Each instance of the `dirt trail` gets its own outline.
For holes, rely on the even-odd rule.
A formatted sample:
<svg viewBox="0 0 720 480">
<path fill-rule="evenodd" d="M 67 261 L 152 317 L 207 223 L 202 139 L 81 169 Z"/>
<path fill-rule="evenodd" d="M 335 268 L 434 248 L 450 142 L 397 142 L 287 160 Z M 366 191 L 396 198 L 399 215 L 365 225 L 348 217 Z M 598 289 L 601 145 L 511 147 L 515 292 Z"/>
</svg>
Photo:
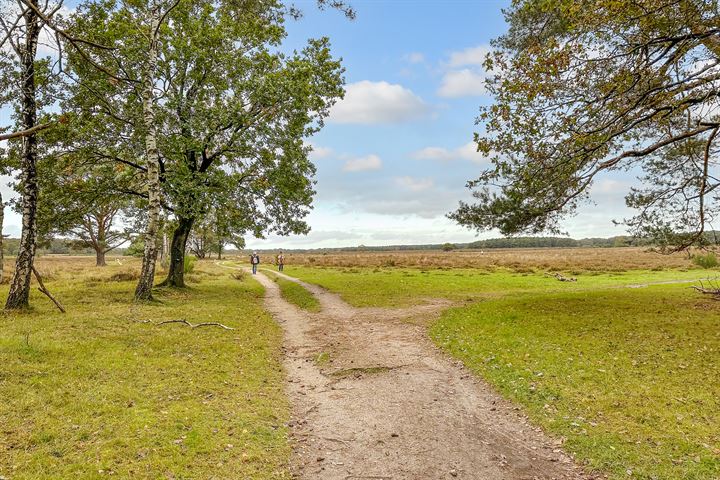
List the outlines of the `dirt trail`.
<svg viewBox="0 0 720 480">
<path fill-rule="evenodd" d="M 285 330 L 285 363 L 289 382 L 288 391 L 293 407 L 291 426 L 294 451 L 290 467 L 295 478 L 316 480 L 361 479 L 574 479 L 587 478 L 559 448 L 558 444 L 530 425 L 519 412 L 461 366 L 438 351 L 426 337 L 425 328 L 406 319 L 436 315 L 447 304 L 442 302 L 405 309 L 360 309 L 349 306 L 338 296 L 316 286 L 300 282 L 320 300 L 323 312 L 310 315 L 283 300 L 275 283 L 260 273 L 255 277 L 266 289 L 266 307 Z"/>
</svg>

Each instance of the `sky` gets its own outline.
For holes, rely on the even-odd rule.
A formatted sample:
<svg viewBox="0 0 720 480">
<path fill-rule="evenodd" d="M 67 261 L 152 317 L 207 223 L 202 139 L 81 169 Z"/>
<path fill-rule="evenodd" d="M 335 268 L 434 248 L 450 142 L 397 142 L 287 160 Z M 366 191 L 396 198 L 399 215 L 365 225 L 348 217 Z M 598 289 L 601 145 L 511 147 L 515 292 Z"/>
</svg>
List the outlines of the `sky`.
<svg viewBox="0 0 720 480">
<path fill-rule="evenodd" d="M 501 10 L 510 3 L 503 0 L 350 0 L 358 16 L 351 21 L 335 10 L 318 11 L 314 0 L 295 1 L 305 14 L 301 20 L 287 22 L 288 35 L 284 49 L 302 48 L 308 38 L 330 37 L 334 56 L 342 58 L 346 81 L 346 98 L 333 107 L 324 129 L 309 140 L 314 148 L 311 157 L 317 167 L 315 207 L 307 220 L 312 229 L 308 236 L 270 237 L 263 239 L 246 238 L 249 248 L 317 248 L 364 245 L 385 245 L 466 242 L 499 236 L 497 232 L 473 232 L 445 218 L 460 202 L 471 198 L 464 184 L 477 176 L 489 164 L 475 149 L 472 135 L 483 127 L 474 123 L 480 106 L 493 101 L 485 92 L 482 61 L 491 41 L 507 29 Z M 565 231 L 574 238 L 620 235 L 625 231 L 611 222 L 631 216 L 623 201 L 633 179 L 618 175 L 602 178 L 593 189 L 593 202 L 562 223 Z M 7 209 L 5 234 L 19 236 L 20 217 Z M 0 124 L 7 125 L 7 115 L 0 112 Z M 2 191 L 5 198 L 11 193 L 3 181 Z"/>
</svg>

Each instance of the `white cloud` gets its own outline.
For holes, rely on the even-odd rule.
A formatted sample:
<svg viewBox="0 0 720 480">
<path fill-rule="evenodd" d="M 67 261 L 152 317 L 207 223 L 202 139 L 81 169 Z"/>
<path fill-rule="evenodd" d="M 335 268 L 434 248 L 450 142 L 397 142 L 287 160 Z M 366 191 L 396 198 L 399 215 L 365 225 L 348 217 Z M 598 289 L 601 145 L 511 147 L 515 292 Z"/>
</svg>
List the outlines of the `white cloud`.
<svg viewBox="0 0 720 480">
<path fill-rule="evenodd" d="M 412 158 L 420 160 L 425 160 L 450 161 L 458 157 L 452 153 L 453 152 L 445 148 L 439 147 L 426 147 L 411 154 Z"/>
<path fill-rule="evenodd" d="M 466 160 L 480 164 L 487 163 L 488 158 L 481 153 L 477 152 L 477 146 L 474 142 L 470 142 L 452 150 L 441 147 L 427 147 L 412 153 L 410 157 L 420 160 L 431 160 L 443 162 L 448 162 L 459 159 Z"/>
<path fill-rule="evenodd" d="M 441 85 L 437 92 L 440 97 L 454 98 L 470 96 L 483 96 L 486 92 L 485 86 L 486 76 L 484 72 L 467 69 L 455 70 L 446 73 L 443 77 Z"/>
<path fill-rule="evenodd" d="M 414 192 L 418 192 L 428 190 L 434 186 L 434 180 L 427 178 L 416 178 L 407 176 L 396 178 L 396 183 L 401 187 Z"/>
<path fill-rule="evenodd" d="M 383 82 L 362 81 L 347 85 L 345 97 L 332 108 L 328 120 L 335 123 L 356 124 L 376 124 L 399 123 L 418 119 L 424 117 L 429 111 L 428 105 L 418 96 L 408 89 L 400 85 Z"/>
<path fill-rule="evenodd" d="M 488 45 L 481 45 L 475 47 L 467 48 L 461 51 L 451 53 L 449 62 L 449 66 L 455 68 L 455 67 L 470 66 L 482 66 L 485 60 L 486 55 L 492 50 Z"/>
<path fill-rule="evenodd" d="M 425 60 L 425 58 L 423 54 L 419 52 L 414 52 L 407 54 L 402 58 L 407 62 L 413 64 L 423 63 Z"/>
<path fill-rule="evenodd" d="M 491 48 L 486 45 L 480 45 L 451 53 L 448 61 L 444 64 L 445 72 L 442 78 L 441 84 L 437 92 L 438 96 L 449 98 L 456 98 L 470 96 L 481 96 L 487 94 L 485 84 L 489 74 L 484 70 L 483 65 L 486 55 L 491 52 Z"/>
<path fill-rule="evenodd" d="M 309 154 L 309 158 L 314 159 L 319 159 L 326 158 L 333 154 L 334 152 L 332 148 L 319 146 L 309 142 L 305 144 L 310 147 L 311 151 Z"/>
<path fill-rule="evenodd" d="M 352 158 L 346 161 L 343 170 L 347 172 L 356 172 L 374 170 L 379 170 L 382 166 L 382 161 L 379 156 L 372 154 L 362 157 Z"/>
</svg>

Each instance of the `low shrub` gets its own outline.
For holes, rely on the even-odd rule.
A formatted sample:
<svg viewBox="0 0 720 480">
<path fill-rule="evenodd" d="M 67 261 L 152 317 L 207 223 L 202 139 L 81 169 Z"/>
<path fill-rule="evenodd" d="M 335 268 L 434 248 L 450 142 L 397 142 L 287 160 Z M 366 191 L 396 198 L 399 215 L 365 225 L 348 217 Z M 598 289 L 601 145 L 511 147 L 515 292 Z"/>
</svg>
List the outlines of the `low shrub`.
<svg viewBox="0 0 720 480">
<path fill-rule="evenodd" d="M 698 266 L 705 269 L 715 268 L 719 265 L 717 257 L 714 252 L 709 252 L 705 254 L 697 254 L 693 255 L 692 260 L 693 263 Z"/>
</svg>

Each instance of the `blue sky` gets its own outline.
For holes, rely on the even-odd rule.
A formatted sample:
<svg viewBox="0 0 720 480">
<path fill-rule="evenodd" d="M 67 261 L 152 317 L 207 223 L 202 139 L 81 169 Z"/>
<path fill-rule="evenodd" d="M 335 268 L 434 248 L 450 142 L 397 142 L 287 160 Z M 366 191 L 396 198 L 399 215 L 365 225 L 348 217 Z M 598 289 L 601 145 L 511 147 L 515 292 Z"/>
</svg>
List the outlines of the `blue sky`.
<svg viewBox="0 0 720 480">
<path fill-rule="evenodd" d="M 352 22 L 334 10 L 318 11 L 313 0 L 295 2 L 306 13 L 300 21 L 289 21 L 286 48 L 301 48 L 309 37 L 329 36 L 335 56 L 342 57 L 347 84 L 347 97 L 334 108 L 324 129 L 310 140 L 316 151 L 311 155 L 318 168 L 315 207 L 308 220 L 313 230 L 308 236 L 270 237 L 264 240 L 247 239 L 249 248 L 294 247 L 310 248 L 344 246 L 466 242 L 478 238 L 477 233 L 458 226 L 444 216 L 462 200 L 470 199 L 464 182 L 477 176 L 486 164 L 471 143 L 474 132 L 482 128 L 473 124 L 480 105 L 492 101 L 484 94 L 482 60 L 490 41 L 507 29 L 501 11 L 510 2 L 498 0 L 351 0 L 358 17 Z M 623 200 L 630 182 L 624 177 L 606 177 L 594 188 L 595 205 L 587 206 L 563 225 L 573 237 L 622 235 L 623 229 L 612 225 L 612 220 L 629 216 Z M 5 234 L 19 235 L 20 218 L 8 211 Z M 497 237 L 497 232 L 484 232 L 479 238 Z M 0 114 L 3 125 L 7 116 Z"/>
</svg>

